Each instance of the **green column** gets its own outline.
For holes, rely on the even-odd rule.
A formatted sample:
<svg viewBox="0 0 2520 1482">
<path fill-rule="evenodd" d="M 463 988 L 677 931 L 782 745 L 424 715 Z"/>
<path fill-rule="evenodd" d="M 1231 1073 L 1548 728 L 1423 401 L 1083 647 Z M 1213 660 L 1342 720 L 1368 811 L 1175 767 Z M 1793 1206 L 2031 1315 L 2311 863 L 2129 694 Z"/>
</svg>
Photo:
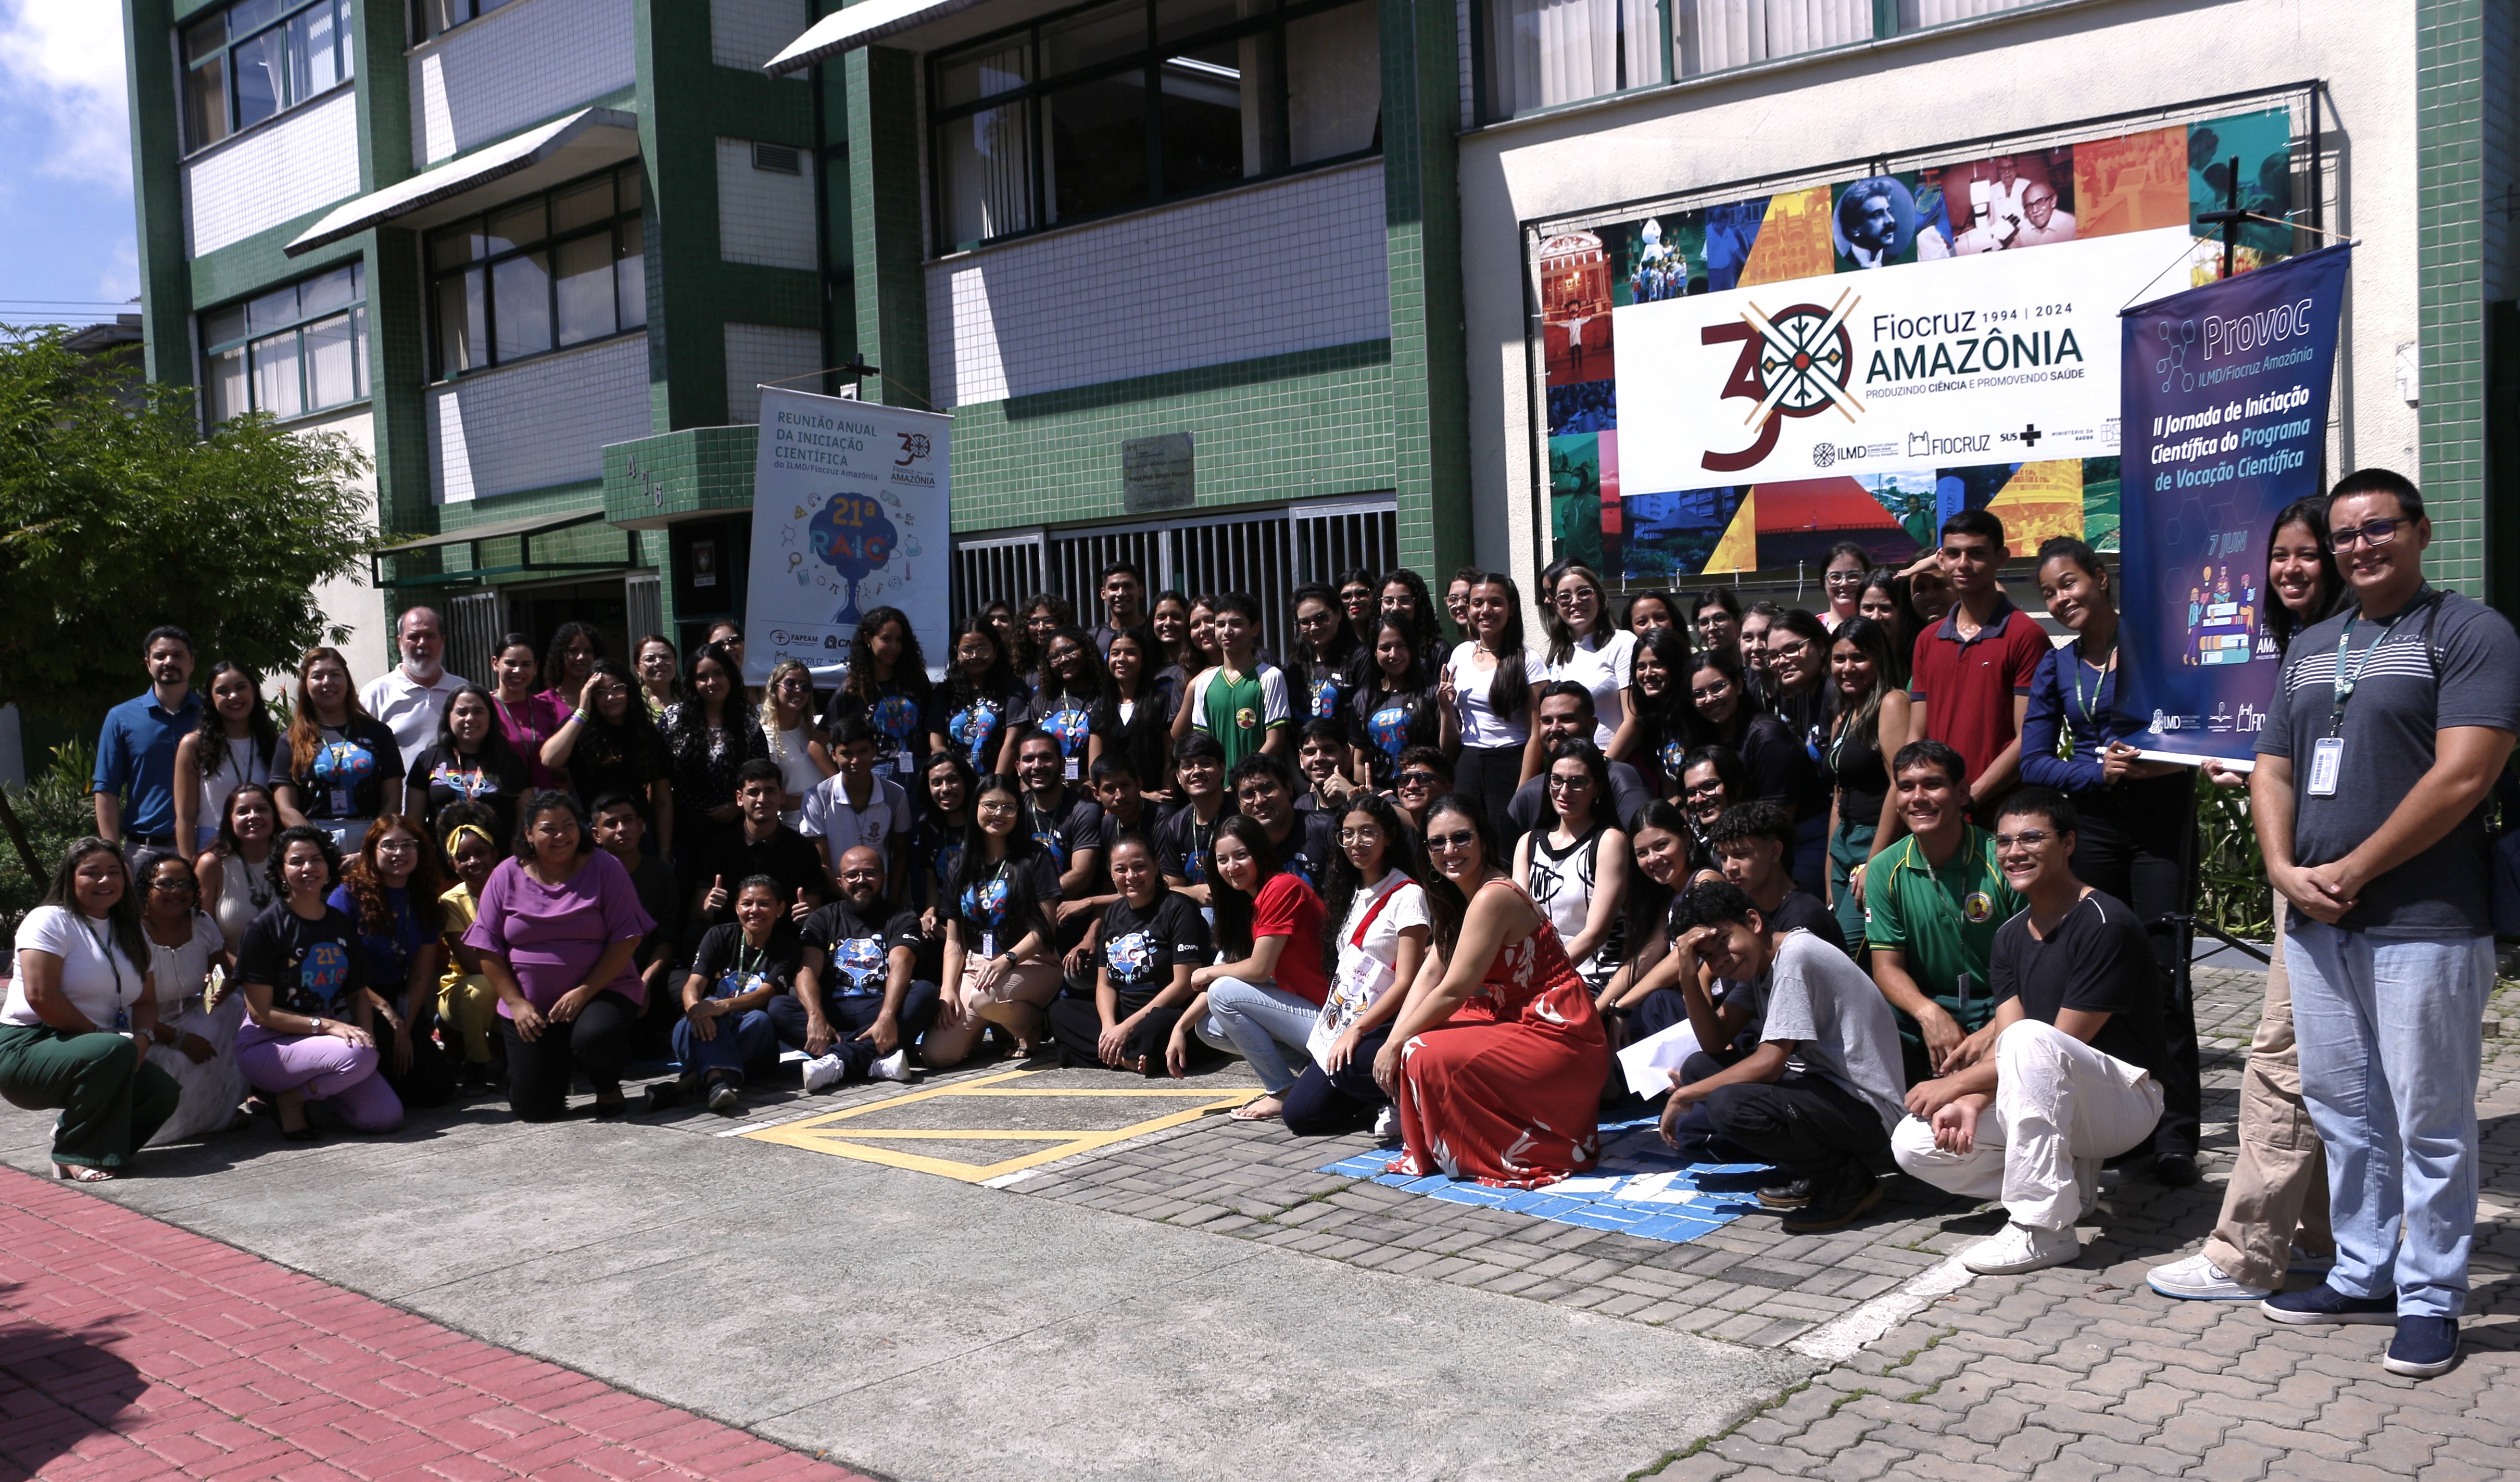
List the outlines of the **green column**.
<svg viewBox="0 0 2520 1482">
<path fill-rule="evenodd" d="M 190 385 L 195 379 L 189 326 L 191 289 L 183 207 L 180 109 L 170 63 L 173 22 L 171 0 L 122 0 L 126 60 L 147 376 L 151 381 Z"/>
<path fill-rule="evenodd" d="M 654 429 L 722 425 L 728 420 L 723 316 L 707 287 L 719 272 L 718 191 L 714 132 L 705 106 L 715 82 L 707 5 L 643 0 L 636 6 L 639 122 L 646 188 L 646 266 L 649 290 L 648 342 Z"/>
<path fill-rule="evenodd" d="M 2485 5 L 2482 0 L 2421 0 L 2417 7 L 2418 249 L 2420 386 L 2420 483 L 2436 535 L 2425 563 L 2433 579 L 2479 596 L 2486 572 L 2487 467 L 2485 435 L 2487 254 L 2485 238 L 2486 89 Z"/>
<path fill-rule="evenodd" d="M 850 154 L 851 224 L 857 347 L 883 375 L 863 383 L 860 394 L 872 400 L 925 409 L 930 394 L 923 259 L 916 58 L 905 51 L 878 47 L 849 53 L 844 86 Z"/>
<path fill-rule="evenodd" d="M 1385 210 L 1389 285 L 1391 415 L 1401 560 L 1421 571 L 1440 590 L 1440 574 L 1472 559 L 1465 339 L 1456 137 L 1459 119 L 1458 33 L 1453 0 L 1382 0 L 1380 7 L 1383 92 Z"/>
</svg>

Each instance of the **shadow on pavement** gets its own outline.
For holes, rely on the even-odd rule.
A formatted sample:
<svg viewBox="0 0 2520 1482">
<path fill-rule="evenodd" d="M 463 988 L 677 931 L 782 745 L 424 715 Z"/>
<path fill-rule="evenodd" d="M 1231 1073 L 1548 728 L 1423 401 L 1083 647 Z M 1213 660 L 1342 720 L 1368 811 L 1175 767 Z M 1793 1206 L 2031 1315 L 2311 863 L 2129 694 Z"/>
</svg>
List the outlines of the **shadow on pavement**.
<svg viewBox="0 0 2520 1482">
<path fill-rule="evenodd" d="M 90 1435 L 109 1429 L 112 1421 L 143 1392 L 149 1382 L 133 1366 L 105 1346 L 120 1335 L 106 1324 L 71 1330 L 16 1318 L 0 1319 L 0 1413 L 8 1418 L 0 1430 L 0 1479 L 30 1478 Z M 19 1289 L 15 1283 L 0 1285 L 0 1301 Z"/>
</svg>

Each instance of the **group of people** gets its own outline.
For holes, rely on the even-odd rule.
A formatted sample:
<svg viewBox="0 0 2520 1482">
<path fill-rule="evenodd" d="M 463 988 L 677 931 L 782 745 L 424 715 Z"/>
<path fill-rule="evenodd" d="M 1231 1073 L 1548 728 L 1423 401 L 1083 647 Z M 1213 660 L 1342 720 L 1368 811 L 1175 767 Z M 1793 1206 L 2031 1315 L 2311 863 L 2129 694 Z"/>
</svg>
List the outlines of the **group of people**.
<svg viewBox="0 0 2520 1482">
<path fill-rule="evenodd" d="M 832 691 L 790 662 L 747 690 L 739 632 L 716 633 L 683 664 L 652 636 L 623 668 L 589 628 L 502 645 L 490 689 L 445 674 L 435 613 L 402 613 L 399 667 L 358 692 L 335 650 L 308 652 L 284 730 L 251 670 L 221 661 L 198 696 L 189 638 L 161 628 L 144 654 L 153 688 L 109 717 L 96 779 L 97 822 L 25 923 L 0 1033 L 0 1093 L 64 1111 L 54 1155 L 63 1178 L 112 1178 L 143 1145 L 224 1127 L 244 1093 L 292 1139 L 318 1135 L 310 1107 L 370 1132 L 470 1085 L 501 1085 L 519 1119 L 559 1117 L 577 1075 L 614 1117 L 634 1058 L 678 1061 L 646 1104 L 698 1097 L 721 1111 L 796 1050 L 806 1089 L 950 1067 L 986 1051 L 1175 1078 L 1228 1055 L 1245 1060 L 1264 1091 L 1233 1114 L 1309 1135 L 1374 1129 L 1404 1171 L 1536 1188 L 1594 1166 L 1598 1125 L 1643 1065 L 1674 1147 L 1776 1169 L 1756 1197 L 1797 1232 L 1841 1228 L 1878 1201 L 1885 1159 L 1936 1188 L 2003 1203 L 2007 1226 L 1964 1257 L 1978 1272 L 2020 1273 L 2075 1259 L 2104 1161 L 2145 1156 L 2164 1182 L 2194 1183 L 2199 1095 L 2193 1014 L 2179 987 L 2195 774 L 2138 754 L 2116 696 L 2118 617 L 2106 565 L 2078 540 L 2046 541 L 2034 576 L 2062 645 L 2005 598 L 2001 520 L 1963 510 L 1907 572 L 1833 551 L 1822 611 L 1741 605 L 1730 589 L 1632 595 L 1617 621 L 1600 576 L 1565 561 L 1545 571 L 1540 643 L 1507 575 L 1464 568 L 1437 602 L 1413 570 L 1298 588 L 1288 653 L 1269 653 L 1248 596 L 1154 594 L 1125 561 L 1101 572 L 1095 627 L 1054 596 L 988 605 L 956 626 L 939 681 L 897 608 L 867 613 Z M 2511 629 L 2488 608 L 2423 585 L 2421 496 L 2396 474 L 2366 471 L 2279 516 L 2270 543 L 2268 629 L 2289 653 L 2253 774 L 2209 767 L 2209 786 L 2247 786 L 2286 921 L 2243 1097 L 2239 1164 L 2215 1239 L 2153 1277 L 2174 1297 L 2255 1297 L 2282 1322 L 2398 1321 L 2392 1370 L 2436 1373 L 2453 1351 L 2475 1192 L 2476 1027 L 2492 973 L 2480 807 L 2520 729 Z M 2297 1244 L 2336 1259 L 2326 1286 L 2278 1294 Z"/>
</svg>

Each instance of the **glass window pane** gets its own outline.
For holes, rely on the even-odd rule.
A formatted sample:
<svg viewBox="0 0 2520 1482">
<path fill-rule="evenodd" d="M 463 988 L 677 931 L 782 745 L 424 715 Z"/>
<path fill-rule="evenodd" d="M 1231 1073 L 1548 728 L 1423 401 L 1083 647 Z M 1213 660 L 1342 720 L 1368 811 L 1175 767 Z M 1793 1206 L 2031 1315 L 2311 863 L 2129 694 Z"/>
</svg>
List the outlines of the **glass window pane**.
<svg viewBox="0 0 2520 1482">
<path fill-rule="evenodd" d="M 183 32 L 184 60 L 188 67 L 200 64 L 216 56 L 224 47 L 227 38 L 224 17 L 185 28 Z"/>
<path fill-rule="evenodd" d="M 354 264 L 306 281 L 298 286 L 299 312 L 309 315 L 317 314 L 348 304 L 358 299 L 358 269 Z"/>
<path fill-rule="evenodd" d="M 1764 6 L 1742 7 L 1737 0 L 1673 0 L 1674 44 L 1681 75 L 1697 75 L 1827 47 L 1868 39 L 1874 34 L 1875 15 L 1871 0 L 1806 0 L 1788 10 Z M 1902 31 L 1923 23 L 1915 0 L 1902 0 L 1898 7 Z M 2007 0 L 1966 6 L 1970 14 L 2012 8 Z"/>
<path fill-rule="evenodd" d="M 1168 196 L 1235 181 L 1265 168 L 1259 157 L 1257 78 L 1251 79 L 1249 118 L 1253 121 L 1250 157 L 1246 166 L 1243 48 L 1234 41 L 1167 59 L 1160 67 L 1161 191 Z"/>
<path fill-rule="evenodd" d="M 256 297 L 247 302 L 246 311 L 248 331 L 258 332 L 293 323 L 299 317 L 297 289 L 292 286 Z"/>
<path fill-rule="evenodd" d="M 544 202 L 538 198 L 530 202 L 496 212 L 488 217 L 486 250 L 494 253 L 539 242 L 548 235 Z"/>
<path fill-rule="evenodd" d="M 1300 164 L 1371 149 L 1377 143 L 1381 102 L 1378 18 L 1372 3 L 1345 7 L 1289 22 L 1285 29 L 1288 147 L 1291 163 Z"/>
<path fill-rule="evenodd" d="M 202 148 L 227 136 L 229 122 L 224 53 L 214 53 L 212 59 L 187 72 L 185 81 L 186 144 L 191 149 Z"/>
<path fill-rule="evenodd" d="M 205 367 L 205 388 L 208 417 L 213 423 L 226 421 L 250 409 L 244 349 L 240 347 L 208 357 Z"/>
<path fill-rule="evenodd" d="M 270 23 L 292 7 L 297 0 L 241 0 L 226 11 L 225 17 L 227 36 L 232 39 L 240 38 Z"/>
<path fill-rule="evenodd" d="M 492 267 L 492 321 L 494 326 L 493 358 L 497 362 L 551 349 L 553 341 L 549 270 L 543 253 L 533 252 L 501 262 Z"/>
<path fill-rule="evenodd" d="M 486 364 L 486 310 L 481 269 L 474 269 L 440 282 L 437 287 L 437 310 L 439 340 L 439 375 L 452 376 Z"/>
<path fill-rule="evenodd" d="M 368 396 L 370 390 L 369 352 L 367 330 L 368 317 L 363 306 L 352 310 L 350 316 L 350 334 L 353 352 L 353 366 L 356 387 L 355 394 L 360 397 Z"/>
<path fill-rule="evenodd" d="M 937 75 L 937 108 L 952 108 L 1022 86 L 1029 80 L 1028 47 L 1020 44 L 968 58 L 939 67 Z"/>
<path fill-rule="evenodd" d="M 1052 77 L 1088 66 L 1141 52 L 1148 46 L 1147 10 L 1142 0 L 1119 0 L 1043 27 L 1044 76 Z"/>
<path fill-rule="evenodd" d="M 1232 24 L 1238 20 L 1265 14 L 1275 8 L 1274 0 L 1156 0 L 1156 24 L 1159 41 L 1166 42 Z"/>
<path fill-rule="evenodd" d="M 338 75 L 345 80 L 355 74 L 355 41 L 356 31 L 351 13 L 351 0 L 335 0 L 337 17 L 334 28 L 338 47 Z"/>
<path fill-rule="evenodd" d="M 1143 203 L 1148 193 L 1145 94 L 1142 72 L 1130 71 L 1063 90 L 1045 100 L 1050 150 L 1050 194 L 1053 221 L 1062 221 Z"/>
<path fill-rule="evenodd" d="M 289 88 L 284 103 L 293 105 L 326 90 L 342 80 L 337 49 L 336 12 L 329 0 L 293 16 L 286 25 Z"/>
<path fill-rule="evenodd" d="M 249 346 L 253 395 L 255 408 L 286 420 L 302 414 L 298 338 L 293 331 L 255 341 Z"/>
<path fill-rule="evenodd" d="M 283 31 L 277 27 L 240 45 L 233 50 L 236 124 L 241 130 L 277 113 L 284 98 L 285 53 Z"/>
<path fill-rule="evenodd" d="M 359 392 L 352 321 L 347 314 L 310 324 L 303 332 L 309 411 L 339 405 L 358 399 Z"/>
<path fill-rule="evenodd" d="M 555 198 L 553 204 L 553 231 L 562 233 L 606 220 L 614 214 L 611 179 L 605 178 L 562 193 Z"/>
<path fill-rule="evenodd" d="M 476 259 L 482 254 L 483 241 L 480 222 L 476 220 L 460 224 L 430 235 L 430 260 L 432 268 L 443 269 L 456 267 Z"/>
<path fill-rule="evenodd" d="M 954 246 L 964 246 L 1033 227 L 1032 155 L 1028 104 L 1017 103 L 987 110 L 947 123 L 940 130 L 940 155 L 944 167 L 949 233 Z"/>
<path fill-rule="evenodd" d="M 631 219 L 618 228 L 620 245 L 615 265 L 616 308 L 619 325 L 624 329 L 642 327 L 647 321 L 647 290 L 644 269 L 644 235 L 642 223 Z"/>
<path fill-rule="evenodd" d="M 470 17 L 470 0 L 420 0 L 419 13 L 423 39 L 437 36 Z"/>
<path fill-rule="evenodd" d="M 245 309 L 241 306 L 232 306 L 204 315 L 203 330 L 204 344 L 213 346 L 224 345 L 244 337 L 246 334 Z"/>
<path fill-rule="evenodd" d="M 1489 0 L 1490 108 L 1501 115 L 1514 115 L 1664 80 L 1665 71 L 1658 0 Z M 1806 0 L 1792 7 L 1775 7 L 1777 26 L 1800 28 L 1808 21 L 1824 25 L 1829 13 L 1862 9 L 1868 32 L 1870 0 Z M 1726 6 L 1725 27 L 1764 32 L 1769 28 L 1771 6 Z M 1697 10 L 1694 0 L 1681 0 L 1685 9 Z"/>
<path fill-rule="evenodd" d="M 558 343 L 571 344 L 612 334 L 616 327 L 613 241 L 609 232 L 566 242 L 554 250 L 558 305 Z"/>
</svg>

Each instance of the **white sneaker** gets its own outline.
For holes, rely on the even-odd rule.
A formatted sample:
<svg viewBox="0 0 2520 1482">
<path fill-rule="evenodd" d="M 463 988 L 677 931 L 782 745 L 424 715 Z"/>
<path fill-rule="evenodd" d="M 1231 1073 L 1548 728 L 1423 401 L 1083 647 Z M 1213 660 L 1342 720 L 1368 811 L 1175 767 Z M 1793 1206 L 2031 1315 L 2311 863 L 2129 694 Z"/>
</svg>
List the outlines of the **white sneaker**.
<svg viewBox="0 0 2520 1482">
<path fill-rule="evenodd" d="M 907 1059 L 907 1047 L 901 1047 L 893 1053 L 875 1061 L 870 1068 L 869 1078 L 907 1083 L 913 1078 Z"/>
<path fill-rule="evenodd" d="M 808 1093 L 817 1093 L 838 1083 L 845 1075 L 845 1060 L 836 1054 L 828 1054 L 823 1056 L 806 1060 L 802 1068 L 803 1089 Z"/>
<path fill-rule="evenodd" d="M 2201 1252 L 2172 1263 L 2153 1268 L 2146 1278 L 2151 1288 L 2162 1295 L 2178 1299 L 2220 1301 L 2258 1300 L 2271 1294 L 2272 1289 L 2239 1283 Z"/>
<path fill-rule="evenodd" d="M 1396 1108 L 1386 1103 L 1378 1112 L 1372 1132 L 1377 1144 L 1384 1145 L 1395 1145 L 1402 1140 L 1396 1114 Z"/>
<path fill-rule="evenodd" d="M 2082 1253 L 2079 1238 L 2072 1230 L 2049 1230 L 2008 1223 L 2002 1231 L 1968 1250 L 1962 1257 L 1964 1268 L 1981 1275 L 2014 1275 L 2071 1263 Z"/>
</svg>

